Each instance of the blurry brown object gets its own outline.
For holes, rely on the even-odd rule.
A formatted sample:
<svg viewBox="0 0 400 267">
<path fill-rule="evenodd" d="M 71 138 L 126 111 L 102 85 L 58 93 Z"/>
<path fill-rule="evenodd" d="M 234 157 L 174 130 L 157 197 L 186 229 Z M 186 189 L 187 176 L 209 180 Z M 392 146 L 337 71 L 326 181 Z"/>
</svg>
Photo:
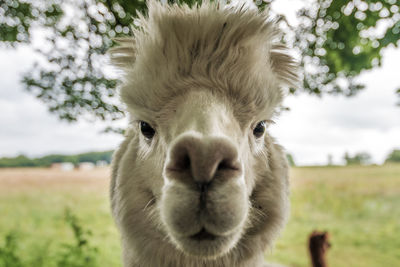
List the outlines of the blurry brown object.
<svg viewBox="0 0 400 267">
<path fill-rule="evenodd" d="M 309 239 L 309 250 L 313 267 L 327 267 L 326 255 L 326 251 L 331 247 L 331 245 L 329 241 L 329 234 L 326 232 L 322 232 L 314 231 L 310 234 Z"/>
</svg>

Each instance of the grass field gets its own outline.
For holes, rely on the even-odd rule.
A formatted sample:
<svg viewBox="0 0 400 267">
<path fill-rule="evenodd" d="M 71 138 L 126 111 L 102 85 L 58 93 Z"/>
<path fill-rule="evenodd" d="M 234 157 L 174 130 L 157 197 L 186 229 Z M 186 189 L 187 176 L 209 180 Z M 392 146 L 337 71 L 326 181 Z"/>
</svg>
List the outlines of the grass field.
<svg viewBox="0 0 400 267">
<path fill-rule="evenodd" d="M 309 233 L 316 229 L 330 231 L 332 247 L 328 253 L 328 262 L 330 266 L 350 266 L 363 267 L 400 266 L 400 165 L 385 165 L 387 166 L 347 167 L 310 167 L 294 168 L 291 173 L 292 193 L 291 197 L 292 209 L 290 221 L 274 249 L 265 255 L 268 260 L 292 266 L 310 266 L 306 244 Z M 120 253 L 119 236 L 110 216 L 108 198 L 109 169 L 102 170 L 61 172 L 56 170 L 38 169 L 0 169 L 0 249 L 4 242 L 4 237 L 11 232 L 17 233 L 17 250 L 26 266 L 55 266 L 51 260 L 45 260 L 39 264 L 37 258 L 39 254 L 44 258 L 52 259 L 65 244 L 73 241 L 73 232 L 64 219 L 65 209 L 69 208 L 78 218 L 84 229 L 89 229 L 93 233 L 88 239 L 91 245 L 98 248 L 98 266 L 114 267 L 120 265 Z"/>
</svg>

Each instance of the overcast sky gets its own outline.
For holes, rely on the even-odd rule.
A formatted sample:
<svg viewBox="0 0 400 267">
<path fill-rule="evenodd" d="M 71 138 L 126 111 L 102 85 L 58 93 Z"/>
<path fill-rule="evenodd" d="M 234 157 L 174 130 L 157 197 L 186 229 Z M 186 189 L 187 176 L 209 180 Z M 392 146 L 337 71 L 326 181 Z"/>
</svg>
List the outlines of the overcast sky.
<svg viewBox="0 0 400 267">
<path fill-rule="evenodd" d="M 341 163 L 345 150 L 351 154 L 364 151 L 371 154 L 375 163 L 382 163 L 390 151 L 394 148 L 400 148 L 400 106 L 396 106 L 396 102 L 400 102 L 399 98 L 394 95 L 395 88 L 400 87 L 399 69 L 400 55 L 400 49 L 386 49 L 384 55 L 382 68 L 365 72 L 360 77 L 360 81 L 366 84 L 366 88 L 354 97 L 348 98 L 341 96 L 325 96 L 321 98 L 307 95 L 291 96 L 286 99 L 285 103 L 291 110 L 281 115 L 272 129 L 273 134 L 294 156 L 297 164 L 325 164 L 329 153 L 333 156 L 334 162 Z"/>
<path fill-rule="evenodd" d="M 394 93 L 395 89 L 400 87 L 399 67 L 400 57 L 400 49 L 389 48 L 384 51 L 382 68 L 362 73 L 360 80 L 366 84 L 367 88 L 356 96 L 352 98 L 333 96 L 326 96 L 319 98 L 305 94 L 287 97 L 285 103 L 291 110 L 282 114 L 271 128 L 272 135 L 294 156 L 296 163 L 301 165 L 320 164 L 326 164 L 328 153 L 332 155 L 335 163 L 342 163 L 343 155 L 346 151 L 352 153 L 363 151 L 370 153 L 373 157 L 373 162 L 382 163 L 389 152 L 394 148 L 400 148 L 400 107 L 394 104 L 399 100 Z M 16 50 L 0 49 L 0 157 L 7 156 L 15 156 L 21 153 L 30 156 L 39 156 L 51 153 L 74 153 L 88 151 L 114 149 L 122 139 L 121 135 L 100 133 L 108 124 L 100 122 L 90 122 L 82 121 L 71 124 L 59 121 L 56 116 L 49 113 L 45 105 L 24 90 L 20 82 L 22 72 L 30 67 L 35 58 L 34 52 L 29 47 L 22 47 Z"/>
</svg>

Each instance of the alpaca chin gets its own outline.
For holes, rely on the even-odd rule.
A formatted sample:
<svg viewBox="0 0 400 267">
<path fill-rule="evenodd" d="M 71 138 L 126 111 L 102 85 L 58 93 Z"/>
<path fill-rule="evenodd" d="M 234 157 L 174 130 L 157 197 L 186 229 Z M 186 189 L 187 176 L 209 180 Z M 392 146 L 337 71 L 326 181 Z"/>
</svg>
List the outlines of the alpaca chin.
<svg viewBox="0 0 400 267">
<path fill-rule="evenodd" d="M 167 230 L 170 239 L 178 249 L 188 255 L 197 257 L 213 259 L 220 257 L 229 252 L 237 244 L 241 237 L 245 227 L 248 216 L 249 203 L 245 188 L 238 183 L 234 181 L 231 183 L 227 183 L 210 188 L 205 203 L 201 203 L 201 198 L 199 193 L 179 183 L 169 183 L 164 186 L 163 197 L 161 200 L 161 218 Z M 229 194 L 229 198 L 225 197 Z"/>
<path fill-rule="evenodd" d="M 200 232 L 192 236 L 186 237 L 171 237 L 177 248 L 189 256 L 193 256 L 202 259 L 208 259 L 212 260 L 222 256 L 230 251 L 237 243 L 240 237 L 240 232 L 226 236 L 219 236 L 211 234 L 202 229 Z"/>
</svg>

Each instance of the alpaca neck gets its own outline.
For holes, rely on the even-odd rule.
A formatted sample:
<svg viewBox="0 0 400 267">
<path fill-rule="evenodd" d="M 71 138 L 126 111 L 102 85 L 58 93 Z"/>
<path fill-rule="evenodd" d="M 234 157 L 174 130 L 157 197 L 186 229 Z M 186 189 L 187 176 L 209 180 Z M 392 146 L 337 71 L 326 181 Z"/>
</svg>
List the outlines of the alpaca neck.
<svg viewBox="0 0 400 267">
<path fill-rule="evenodd" d="M 324 253 L 321 251 L 313 251 L 311 252 L 312 266 L 315 267 L 327 267 L 327 265 Z"/>
</svg>

